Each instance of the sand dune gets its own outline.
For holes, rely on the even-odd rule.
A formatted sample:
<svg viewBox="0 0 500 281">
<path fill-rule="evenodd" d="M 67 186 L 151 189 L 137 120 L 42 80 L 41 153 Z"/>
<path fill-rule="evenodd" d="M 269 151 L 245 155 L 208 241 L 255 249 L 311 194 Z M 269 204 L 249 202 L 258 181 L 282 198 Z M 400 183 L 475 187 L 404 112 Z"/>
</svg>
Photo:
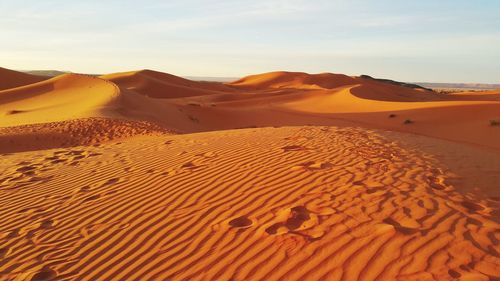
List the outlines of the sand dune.
<svg viewBox="0 0 500 281">
<path fill-rule="evenodd" d="M 496 127 L 490 126 L 490 121 L 499 119 L 500 104 L 496 92 L 473 95 L 469 93 L 447 95 L 400 86 L 371 79 L 334 74 L 312 74 L 289 72 L 277 72 L 250 76 L 231 83 L 202 82 L 192 81 L 172 75 L 148 70 L 143 70 L 95 77 L 73 74 L 67 74 L 39 83 L 0 92 L 0 113 L 5 116 L 0 122 L 0 126 L 9 126 L 48 122 L 58 122 L 78 118 L 107 117 L 150 122 L 178 132 L 196 132 L 262 126 L 310 125 L 353 125 L 401 131 L 458 141 L 500 148 L 500 136 Z M 413 124 L 404 124 L 406 119 Z M 70 103 L 78 106 L 67 107 Z M 464 134 L 464 130 L 471 133 Z"/>
<path fill-rule="evenodd" d="M 155 98 L 176 98 L 194 96 L 198 96 L 219 93 L 222 91 L 227 91 L 231 90 L 220 83 L 192 81 L 183 78 L 168 74 L 149 70 L 142 70 L 122 73 L 118 73 L 101 76 L 101 78 L 114 82 L 122 88 Z"/>
<path fill-rule="evenodd" d="M 500 127 L 500 104 L 498 91 L 442 94 L 372 79 L 327 73 L 319 74 L 276 72 L 249 76 L 230 83 L 192 81 L 161 72 L 143 70 L 99 76 L 64 74 L 48 80 L 31 82 L 0 90 L 0 280 L 493 280 L 500 277 L 499 237 Z"/>
<path fill-rule="evenodd" d="M 11 70 L 0 67 L 0 91 L 6 89 L 13 88 L 30 84 L 42 81 L 48 79 L 48 77 L 39 76 Z"/>
<path fill-rule="evenodd" d="M 273 72 L 249 76 L 228 84 L 235 87 L 247 89 L 258 89 L 263 90 L 271 88 L 276 89 L 290 88 L 293 89 L 315 89 L 330 90 L 342 87 L 350 86 L 354 87 L 352 93 L 358 97 L 365 99 L 370 99 L 384 101 L 434 101 L 446 99 L 448 97 L 430 91 L 426 91 L 422 89 L 402 86 L 380 81 L 372 78 L 354 77 L 341 74 L 326 73 L 318 74 L 311 74 L 299 72 Z"/>
<path fill-rule="evenodd" d="M 0 269 L 3 279 L 25 279 L 52 276 L 62 279 L 95 280 L 117 279 L 124 280 L 369 280 L 451 280 L 458 277 L 480 280 L 499 275 L 497 208 L 499 199 L 474 200 L 461 193 L 458 185 L 451 185 L 453 173 L 431 155 L 410 150 L 399 135 L 355 128 L 315 127 L 253 129 L 172 136 L 134 138 L 124 142 L 99 146 L 16 154 L 2 157 L 0 190 L 2 258 Z M 426 139 L 429 145 L 435 145 L 435 140 Z"/>
<path fill-rule="evenodd" d="M 288 103 L 280 106 L 288 110 L 304 113 L 320 113 L 323 117 L 337 118 L 357 122 L 366 126 L 414 133 L 446 139 L 490 146 L 491 147 L 500 148 L 500 133 L 496 127 L 490 126 L 489 120 L 497 120 L 500 113 L 500 103 L 489 101 L 459 101 L 453 96 L 441 101 L 429 102 L 388 102 L 364 99 L 360 99 L 354 95 L 355 88 L 344 88 L 333 93 L 321 92 L 313 96 Z M 411 124 L 405 124 L 405 120 L 409 120 Z"/>
<path fill-rule="evenodd" d="M 106 116 L 105 111 L 119 95 L 119 90 L 117 86 L 105 80 L 91 76 L 75 74 L 65 74 L 55 78 L 29 85 L 8 90 L 0 91 L 0 113 L 3 117 L 0 121 L 0 126 L 9 126 L 49 122 L 64 121 L 78 118 Z"/>
<path fill-rule="evenodd" d="M 318 74 L 310 74 L 299 72 L 272 72 L 261 74 L 248 76 L 234 82 L 228 83 L 230 85 L 243 88 L 252 89 L 284 88 L 303 89 L 331 89 L 343 86 L 360 84 L 361 79 L 339 74 L 326 73 Z"/>
</svg>

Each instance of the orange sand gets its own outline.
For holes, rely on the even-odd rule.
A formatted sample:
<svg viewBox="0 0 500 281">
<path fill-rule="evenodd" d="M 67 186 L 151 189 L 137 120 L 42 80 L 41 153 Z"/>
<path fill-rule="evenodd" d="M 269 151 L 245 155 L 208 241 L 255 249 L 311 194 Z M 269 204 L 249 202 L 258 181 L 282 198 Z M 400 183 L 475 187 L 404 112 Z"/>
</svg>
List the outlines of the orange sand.
<svg viewBox="0 0 500 281">
<path fill-rule="evenodd" d="M 48 78 L 46 77 L 38 76 L 24 73 L 11 70 L 0 67 L 0 91 L 6 89 L 13 88 L 30 84 L 42 81 Z"/>
<path fill-rule="evenodd" d="M 497 92 L 467 93 L 444 95 L 346 75 L 279 72 L 250 76 L 232 83 L 198 82 L 148 70 L 93 77 L 76 74 L 67 74 L 0 92 L 0 215 L 0 280 L 431 280 L 493 280 L 500 277 L 499 238 L 500 126 L 490 126 L 490 120 L 500 120 L 500 103 Z"/>
</svg>

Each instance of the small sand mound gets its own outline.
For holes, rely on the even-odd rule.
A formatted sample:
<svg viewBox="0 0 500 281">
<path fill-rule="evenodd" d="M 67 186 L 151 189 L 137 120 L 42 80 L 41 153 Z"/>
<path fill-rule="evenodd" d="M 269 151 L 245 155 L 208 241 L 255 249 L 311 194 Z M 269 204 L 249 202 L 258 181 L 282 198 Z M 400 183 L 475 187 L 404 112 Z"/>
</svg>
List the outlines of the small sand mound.
<svg viewBox="0 0 500 281">
<path fill-rule="evenodd" d="M 140 135 L 147 135 L 170 134 L 173 132 L 146 121 L 136 121 L 116 119 L 96 118 L 86 118 L 67 121 L 36 124 L 0 128 L 0 153 L 5 153 L 46 149 L 99 144 Z"/>
</svg>

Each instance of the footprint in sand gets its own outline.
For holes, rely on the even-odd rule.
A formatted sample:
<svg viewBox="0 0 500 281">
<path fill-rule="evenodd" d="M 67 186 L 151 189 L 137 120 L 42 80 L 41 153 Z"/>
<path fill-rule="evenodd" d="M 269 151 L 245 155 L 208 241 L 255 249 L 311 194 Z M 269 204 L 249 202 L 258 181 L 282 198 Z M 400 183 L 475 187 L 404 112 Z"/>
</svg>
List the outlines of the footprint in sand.
<svg viewBox="0 0 500 281">
<path fill-rule="evenodd" d="M 28 181 L 32 183 L 36 182 L 39 183 L 45 183 L 51 180 L 54 176 L 40 177 L 35 176 L 31 178 Z"/>
<path fill-rule="evenodd" d="M 20 229 L 15 229 L 11 231 L 10 231 L 8 235 L 7 234 L 7 238 L 15 238 L 20 236 L 21 234 L 21 233 Z"/>
<path fill-rule="evenodd" d="M 90 196 L 84 199 L 83 202 L 87 202 L 96 200 L 100 198 L 102 196 L 98 194 L 96 195 Z"/>
<path fill-rule="evenodd" d="M 72 161 L 75 161 L 85 158 L 85 155 L 77 155 L 73 157 L 72 156 Z"/>
<path fill-rule="evenodd" d="M 285 146 L 281 148 L 284 152 L 299 151 L 303 151 L 307 150 L 307 148 L 299 145 L 291 145 L 289 146 Z"/>
<path fill-rule="evenodd" d="M 275 235 L 277 234 L 296 233 L 299 229 L 310 226 L 305 224 L 309 222 L 314 222 L 312 219 L 312 214 L 306 207 L 302 206 L 297 206 L 290 209 L 290 213 L 288 217 L 285 222 L 276 223 L 265 229 L 268 234 Z"/>
<path fill-rule="evenodd" d="M 443 185 L 443 180 L 433 176 L 430 176 L 431 177 L 428 177 L 430 187 L 437 190 L 445 190 L 447 186 Z"/>
<path fill-rule="evenodd" d="M 0 259 L 2 259 L 6 257 L 10 252 L 10 248 L 6 247 L 2 248 L 0 248 Z"/>
<path fill-rule="evenodd" d="M 207 153 L 202 153 L 195 155 L 197 156 L 205 158 L 213 158 L 217 156 L 218 155 L 214 152 L 205 152 Z"/>
<path fill-rule="evenodd" d="M 114 184 L 119 182 L 120 180 L 120 178 L 116 177 L 117 178 L 112 178 L 103 183 L 101 186 L 105 186 Z"/>
<path fill-rule="evenodd" d="M 183 169 L 190 170 L 195 170 L 199 168 L 203 167 L 203 165 L 197 165 L 192 162 L 188 162 L 181 165 L 182 170 Z"/>
<path fill-rule="evenodd" d="M 186 162 L 188 163 L 184 163 L 181 167 L 181 168 L 192 169 L 196 168 L 197 166 L 191 162 Z"/>
<path fill-rule="evenodd" d="M 88 186 L 84 186 L 78 189 L 77 192 L 84 193 L 89 192 L 91 189 L 91 187 L 87 185 Z"/>
<path fill-rule="evenodd" d="M 58 275 L 57 272 L 47 267 L 45 267 L 39 272 L 33 275 L 34 276 L 30 279 L 33 281 L 40 281 L 51 280 L 55 279 Z"/>
<path fill-rule="evenodd" d="M 229 225 L 236 228 L 245 228 L 249 227 L 253 224 L 252 220 L 251 220 L 244 216 L 242 216 L 229 221 Z"/>
<path fill-rule="evenodd" d="M 292 211 L 292 216 L 287 220 L 285 224 L 288 229 L 293 230 L 300 228 L 304 222 L 310 219 L 310 213 L 305 207 L 301 206 L 296 206 L 298 207 L 294 207 L 290 210 Z"/>
<path fill-rule="evenodd" d="M 470 224 L 475 225 L 481 227 L 483 226 L 483 223 L 481 221 L 474 219 L 470 217 L 469 216 L 466 220 L 466 224 Z"/>
<path fill-rule="evenodd" d="M 286 233 L 286 230 L 283 231 L 281 228 L 284 228 L 284 224 L 282 223 L 277 223 L 265 229 L 266 232 L 271 235 L 282 234 Z"/>
<path fill-rule="evenodd" d="M 25 173 L 26 175 L 26 173 L 34 171 L 37 168 L 33 165 L 28 165 L 30 166 L 24 166 L 20 167 L 17 169 L 15 170 L 18 172 Z"/>
<path fill-rule="evenodd" d="M 85 151 L 83 150 L 68 150 L 66 153 L 66 155 L 81 155 L 85 153 Z"/>
<path fill-rule="evenodd" d="M 454 270 L 450 269 L 448 272 L 449 275 L 453 278 L 457 278 L 461 277 L 461 274 L 458 272 Z"/>
<path fill-rule="evenodd" d="M 54 227 L 55 225 L 55 221 L 51 219 L 49 219 L 44 221 L 40 224 L 40 228 L 43 229 L 50 229 Z"/>
<path fill-rule="evenodd" d="M 406 227 L 400 224 L 400 223 L 390 217 L 383 220 L 383 222 L 387 224 L 392 225 L 396 231 L 401 233 L 405 235 L 409 235 L 414 234 L 420 231 L 420 230 L 416 228 Z"/>
<path fill-rule="evenodd" d="M 303 170 L 312 171 L 323 170 L 328 169 L 333 167 L 333 164 L 326 162 L 310 161 L 292 167 L 291 169 L 294 170 Z"/>
<path fill-rule="evenodd" d="M 377 187 L 372 187 L 367 189 L 366 192 L 368 194 L 372 194 L 378 191 L 381 191 L 385 189 L 385 187 L 381 186 Z"/>
<path fill-rule="evenodd" d="M 469 212 L 474 213 L 478 212 L 479 211 L 483 211 L 485 208 L 482 206 L 476 203 L 469 201 L 464 201 L 460 204 L 462 204 L 462 206 L 466 208 Z"/>
</svg>

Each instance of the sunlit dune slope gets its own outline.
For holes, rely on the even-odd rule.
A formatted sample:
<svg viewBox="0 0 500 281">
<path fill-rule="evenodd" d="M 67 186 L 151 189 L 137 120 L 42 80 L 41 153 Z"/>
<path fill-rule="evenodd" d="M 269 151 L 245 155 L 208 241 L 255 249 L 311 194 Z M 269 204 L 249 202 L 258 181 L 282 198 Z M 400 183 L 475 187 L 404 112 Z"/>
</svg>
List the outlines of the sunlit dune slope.
<svg viewBox="0 0 500 281">
<path fill-rule="evenodd" d="M 0 162 L 0 280 L 238 280 L 457 280 L 493 280 L 500 275 L 498 232 L 498 204 L 494 184 L 499 175 L 484 177 L 485 185 L 473 182 L 474 193 L 464 194 L 459 178 L 473 175 L 477 166 L 461 154 L 468 148 L 451 143 L 420 137 L 418 146 L 429 150 L 411 149 L 411 139 L 405 135 L 351 127 L 284 127 L 212 132 L 195 134 L 131 138 L 119 143 L 3 155 Z M 454 157 L 472 170 L 465 175 L 449 169 L 433 155 L 445 152 L 442 147 L 451 148 Z M 500 163 L 487 152 L 475 149 L 470 154 L 480 159 L 492 158 L 491 167 Z"/>
<path fill-rule="evenodd" d="M 36 123 L 63 121 L 77 118 L 88 117 L 113 116 L 105 113 L 107 108 L 112 106 L 113 101 L 119 96 L 119 88 L 112 83 L 102 79 L 86 75 L 72 74 L 65 74 L 48 80 L 33 84 L 8 90 L 0 91 L 0 126 L 12 126 Z"/>
<path fill-rule="evenodd" d="M 328 73 L 316 74 L 311 74 L 300 72 L 291 72 L 280 71 L 276 72 L 272 72 L 248 76 L 227 84 L 229 85 L 241 88 L 252 89 L 284 88 L 305 89 L 331 89 L 348 85 L 355 85 L 360 83 L 359 79 L 345 75 Z"/>
<path fill-rule="evenodd" d="M 48 77 L 38 76 L 3 68 L 0 67 L 0 91 L 6 89 L 13 88 L 30 84 L 42 81 L 48 79 Z"/>
<path fill-rule="evenodd" d="M 176 98 L 194 96 L 200 96 L 214 94 L 226 91 L 231 91 L 231 89 L 220 83 L 212 82 L 193 81 L 165 73 L 148 70 L 142 70 L 140 71 L 136 71 L 112 74 L 101 76 L 101 78 L 114 82 L 122 88 L 151 97 L 158 98 Z"/>
</svg>

